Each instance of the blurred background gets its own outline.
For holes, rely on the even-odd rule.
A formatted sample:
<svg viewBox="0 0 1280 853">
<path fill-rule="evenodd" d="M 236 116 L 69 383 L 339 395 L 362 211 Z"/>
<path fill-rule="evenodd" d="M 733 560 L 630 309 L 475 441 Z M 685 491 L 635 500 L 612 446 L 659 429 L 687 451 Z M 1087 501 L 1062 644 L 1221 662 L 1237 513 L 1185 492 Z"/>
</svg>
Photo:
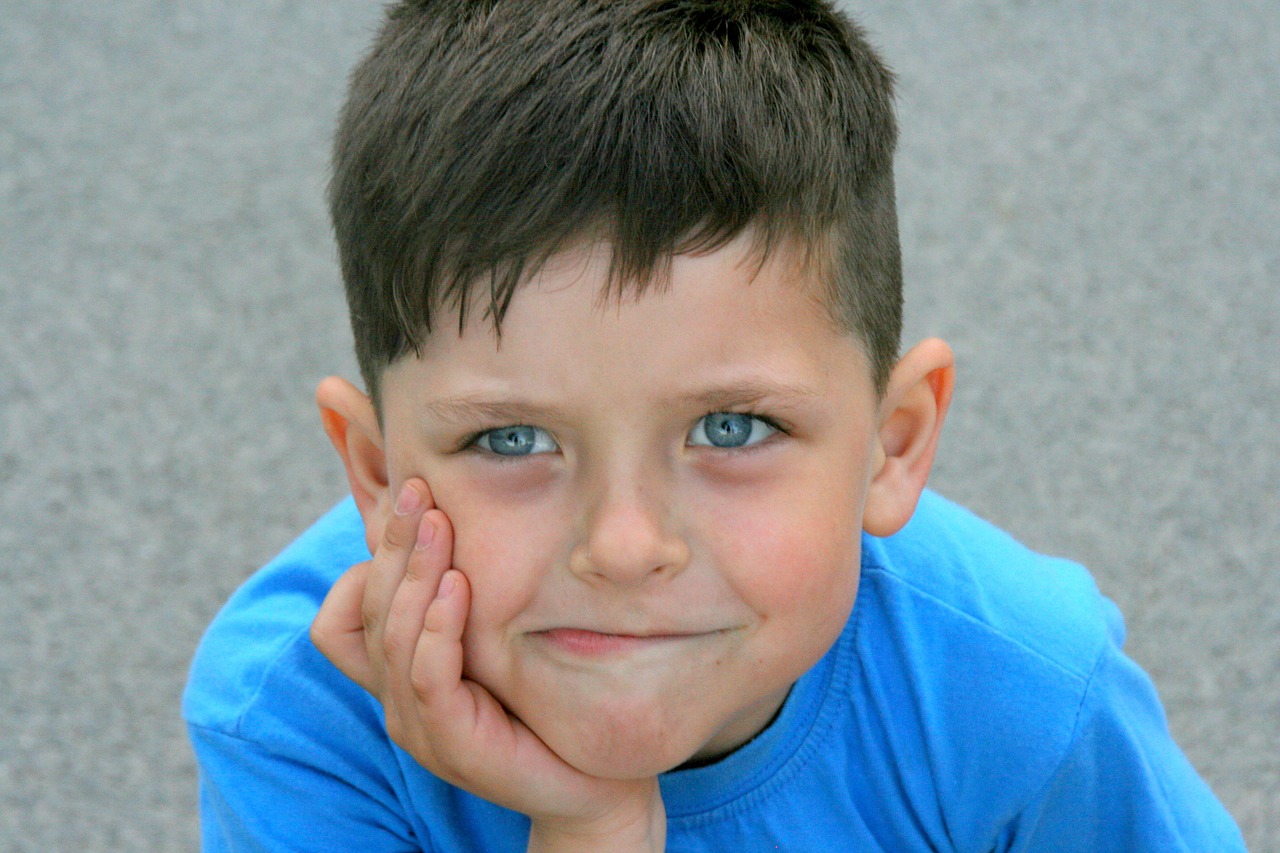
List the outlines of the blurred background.
<svg viewBox="0 0 1280 853">
<path fill-rule="evenodd" d="M 356 375 L 323 199 L 329 136 L 346 77 L 382 14 L 375 2 L 0 0 L 0 850 L 194 850 L 195 771 L 177 708 L 189 660 L 204 626 L 235 587 L 345 492 L 345 481 L 317 423 L 312 389 L 324 374 Z M 1085 562 L 1128 617 L 1130 653 L 1154 676 L 1180 744 L 1241 824 L 1252 850 L 1280 850 L 1280 299 L 1280 5 L 1270 0 L 866 1 L 852 8 L 899 75 L 899 197 L 908 288 L 908 341 L 938 333 L 956 348 L 960 383 L 933 485 L 1041 549 Z"/>
</svg>

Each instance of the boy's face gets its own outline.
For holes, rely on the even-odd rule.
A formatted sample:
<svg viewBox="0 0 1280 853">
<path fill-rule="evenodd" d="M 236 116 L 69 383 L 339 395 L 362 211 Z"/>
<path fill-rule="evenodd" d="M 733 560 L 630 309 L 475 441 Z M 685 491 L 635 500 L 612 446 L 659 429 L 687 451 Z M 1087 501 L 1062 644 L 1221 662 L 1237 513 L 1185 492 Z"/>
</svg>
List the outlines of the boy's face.
<svg viewBox="0 0 1280 853">
<path fill-rule="evenodd" d="M 607 254 L 585 249 L 560 256 L 514 298 L 498 341 L 479 311 L 460 336 L 447 331 L 432 334 L 420 357 L 401 359 L 385 373 L 383 439 L 391 492 L 413 475 L 424 477 L 455 530 L 454 564 L 471 582 L 472 604 L 464 638 L 466 674 L 486 687 L 566 761 L 595 776 L 640 777 L 729 751 L 757 734 L 777 712 L 791 685 L 827 651 L 847 621 L 857 591 L 860 536 L 869 479 L 878 463 L 877 404 L 867 363 L 854 339 L 835 330 L 816 290 L 781 253 L 758 271 L 743 238 L 709 255 L 674 258 L 671 287 L 617 303 L 600 303 Z"/>
</svg>

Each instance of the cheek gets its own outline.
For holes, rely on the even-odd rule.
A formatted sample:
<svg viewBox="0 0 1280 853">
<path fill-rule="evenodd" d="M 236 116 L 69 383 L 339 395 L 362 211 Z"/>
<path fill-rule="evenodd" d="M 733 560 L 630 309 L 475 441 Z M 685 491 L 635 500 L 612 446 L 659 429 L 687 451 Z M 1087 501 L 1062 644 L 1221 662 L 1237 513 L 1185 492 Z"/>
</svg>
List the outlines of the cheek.
<svg viewBox="0 0 1280 853">
<path fill-rule="evenodd" d="M 549 490 L 504 488 L 499 479 L 470 476 L 437 476 L 433 486 L 437 504 L 449 517 L 454 529 L 453 565 L 467 576 L 472 588 L 472 610 L 468 630 L 482 625 L 493 626 L 518 614 L 533 597 L 540 582 L 562 556 L 561 524 L 554 494 Z"/>
<path fill-rule="evenodd" d="M 494 472 L 474 471 L 469 464 L 456 464 L 432 473 L 429 479 L 437 505 L 449 518 L 454 528 L 454 566 L 476 579 L 488 572 L 510 572 L 514 561 L 546 530 L 544 505 L 546 488 L 534 488 L 528 477 L 496 476 Z"/>
<path fill-rule="evenodd" d="M 742 496 L 714 527 L 713 541 L 721 571 L 747 605 L 768 620 L 799 619 L 811 621 L 813 628 L 842 626 L 856 593 L 860 553 L 861 531 L 859 501 L 853 489 L 834 491 L 813 488 L 809 487 L 771 492 L 764 490 Z"/>
</svg>

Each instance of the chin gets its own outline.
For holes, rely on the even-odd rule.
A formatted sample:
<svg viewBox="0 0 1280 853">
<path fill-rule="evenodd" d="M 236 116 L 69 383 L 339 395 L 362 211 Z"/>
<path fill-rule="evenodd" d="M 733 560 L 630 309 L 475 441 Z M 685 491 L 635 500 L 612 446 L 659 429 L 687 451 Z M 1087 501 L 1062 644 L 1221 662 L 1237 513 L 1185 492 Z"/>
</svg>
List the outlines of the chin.
<svg viewBox="0 0 1280 853">
<path fill-rule="evenodd" d="M 566 744 L 563 750 L 555 750 L 564 761 L 587 775 L 603 779 L 626 780 L 648 779 L 679 766 L 692 757 L 693 752 L 672 754 L 663 745 L 647 743 L 628 747 L 601 750 L 585 748 L 580 744 Z"/>
<path fill-rule="evenodd" d="M 651 778 L 687 762 L 700 748 L 703 742 L 686 731 L 675 732 L 662 720 L 647 719 L 640 715 L 619 714 L 600 711 L 594 720 L 566 717 L 569 723 L 548 721 L 546 726 L 533 726 L 534 730 L 549 748 L 576 769 L 594 777 L 622 780 Z"/>
</svg>

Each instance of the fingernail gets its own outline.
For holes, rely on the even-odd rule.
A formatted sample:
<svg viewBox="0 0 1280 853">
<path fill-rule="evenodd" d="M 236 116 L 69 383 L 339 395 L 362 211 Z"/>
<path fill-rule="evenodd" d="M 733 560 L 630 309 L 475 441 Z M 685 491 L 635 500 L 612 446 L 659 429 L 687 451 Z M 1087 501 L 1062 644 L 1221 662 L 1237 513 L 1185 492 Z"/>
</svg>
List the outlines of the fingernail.
<svg viewBox="0 0 1280 853">
<path fill-rule="evenodd" d="M 440 582 L 437 594 L 437 599 L 443 599 L 447 598 L 453 593 L 456 588 L 456 580 L 452 572 L 446 572 Z"/>
<path fill-rule="evenodd" d="M 406 483 L 400 490 L 395 506 L 395 513 L 400 516 L 408 515 L 417 511 L 422 505 L 421 495 Z"/>
<path fill-rule="evenodd" d="M 420 523 L 417 534 L 416 549 L 421 551 L 430 545 L 434 538 L 436 531 L 435 525 L 430 521 L 428 517 L 424 516 Z"/>
</svg>

